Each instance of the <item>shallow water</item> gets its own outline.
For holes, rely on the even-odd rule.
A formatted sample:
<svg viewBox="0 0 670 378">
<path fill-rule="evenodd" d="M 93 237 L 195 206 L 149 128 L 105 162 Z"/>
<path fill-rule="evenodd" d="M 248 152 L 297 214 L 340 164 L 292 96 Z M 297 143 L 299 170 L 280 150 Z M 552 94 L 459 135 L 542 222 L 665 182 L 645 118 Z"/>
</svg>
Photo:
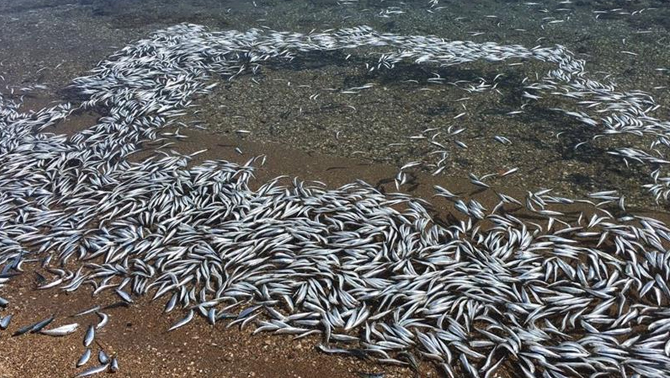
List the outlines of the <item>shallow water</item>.
<svg viewBox="0 0 670 378">
<path fill-rule="evenodd" d="M 422 170 L 434 173 L 436 160 L 427 155 L 441 149 L 448 153 L 441 176 L 466 178 L 470 172 L 480 177 L 518 167 L 518 173 L 492 181 L 491 185 L 532 190 L 551 188 L 564 196 L 581 197 L 598 190 L 618 190 L 631 206 L 662 210 L 666 201 L 656 204 L 653 196 L 640 186 L 653 182 L 649 174 L 657 166 L 632 162 L 628 169 L 621 158 L 606 153 L 620 147 L 647 148 L 656 136 L 616 135 L 592 140 L 603 128 L 589 126 L 550 108 L 576 110 L 575 101 L 551 95 L 536 101 L 522 97 L 524 84 L 543 77 L 552 65 L 517 59 L 498 63 L 479 61 L 447 67 L 403 63 L 391 69 L 367 70 L 378 62 L 379 52 L 356 51 L 349 58 L 342 52 L 301 57 L 290 63 L 260 69 L 255 75 L 242 76 L 200 101 L 195 119 L 213 132 L 230 133 L 239 128 L 253 131 L 247 140 L 276 142 L 298 149 L 400 165 L 422 160 Z M 26 107 L 62 97 L 63 87 L 117 49 L 160 28 L 183 22 L 204 24 L 215 30 L 254 28 L 306 32 L 368 24 L 378 31 L 403 35 L 430 34 L 449 40 L 463 40 L 529 47 L 563 45 L 584 61 L 589 78 L 617 85 L 618 91 L 637 90 L 649 92 L 660 107 L 652 116 L 666 120 L 670 54 L 667 24 L 668 6 L 663 2 L 500 1 L 458 2 L 321 1 L 194 1 L 188 2 L 144 1 L 17 1 L 0 5 L 2 75 L 9 90 L 25 97 Z M 433 140 L 445 146 L 444 150 L 416 137 L 432 137 L 450 127 L 466 130 L 453 139 L 438 134 Z M 478 93 L 467 90 L 483 83 L 496 86 Z M 20 91 L 33 84 L 46 84 L 47 90 Z M 348 94 L 341 91 L 367 84 L 373 87 Z M 494 140 L 494 136 L 509 138 L 509 146 Z M 467 144 L 467 150 L 455 145 L 455 139 Z M 507 115 L 523 108 L 524 114 Z M 439 76 L 440 82 L 428 80 Z"/>
</svg>

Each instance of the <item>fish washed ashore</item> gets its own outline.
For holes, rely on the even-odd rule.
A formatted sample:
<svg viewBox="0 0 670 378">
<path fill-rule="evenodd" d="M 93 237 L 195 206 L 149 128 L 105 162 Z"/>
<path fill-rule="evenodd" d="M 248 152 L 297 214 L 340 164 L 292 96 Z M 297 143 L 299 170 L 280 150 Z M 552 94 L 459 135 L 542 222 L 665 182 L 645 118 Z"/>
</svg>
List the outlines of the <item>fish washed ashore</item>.
<svg viewBox="0 0 670 378">
<path fill-rule="evenodd" d="M 636 132 L 663 133 L 668 124 L 647 114 L 654 111 L 654 100 L 642 92 L 618 93 L 614 87 L 585 78 L 583 64 L 562 47 L 536 48 L 445 41 L 434 37 L 380 34 L 365 26 L 311 34 L 247 31 L 211 32 L 198 25 L 179 25 L 159 32 L 119 51 L 95 69 L 93 75 L 73 80 L 73 89 L 84 98 L 79 106 L 62 104 L 33 113 L 20 113 L 9 99 L 0 103 L 0 285 L 10 285 L 26 269 L 38 269 L 39 289 L 60 289 L 70 293 L 91 285 L 94 294 L 118 296 L 119 303 L 110 308 L 95 300 L 71 319 L 46 315 L 34 324 L 15 324 L 10 313 L 20 297 L 0 301 L 3 311 L 0 326 L 17 337 L 34 332 L 55 335 L 84 334 L 84 348 L 102 345 L 97 334 L 109 324 L 109 312 L 119 305 L 134 305 L 146 295 L 165 304 L 165 312 L 182 311 L 169 330 L 178 330 L 200 316 L 210 323 L 314 339 L 318 351 L 418 369 L 421 361 L 428 361 L 446 376 L 494 376 L 506 373 L 548 377 L 610 375 L 664 376 L 670 373 L 668 229 L 661 220 L 627 213 L 622 198 L 607 190 L 591 194 L 600 204 L 555 196 L 549 189 L 527 194 L 524 202 L 497 191 L 494 207 L 437 185 L 435 201 L 451 202 L 459 217 L 434 214 L 428 202 L 400 193 L 388 193 L 359 180 L 331 190 L 325 184 L 288 178 L 269 179 L 252 188 L 254 171 L 266 161 L 262 155 L 240 164 L 216 159 L 190 164 L 202 151 L 186 155 L 172 151 L 133 161 L 148 144 L 163 142 L 158 131 L 176 124 L 196 96 L 206 94 L 215 87 L 214 74 L 229 80 L 249 71 L 255 72 L 265 60 L 293 59 L 301 53 L 371 46 L 396 50 L 383 54 L 375 68 L 390 67 L 404 59 L 420 64 L 457 65 L 475 60 L 538 59 L 558 66 L 528 89 L 539 92 L 559 90 L 597 97 L 605 110 L 616 114 L 595 119 L 585 113 L 568 114 L 587 124 L 603 126 L 609 133 Z M 69 137 L 41 132 L 82 109 L 95 109 L 105 115 L 94 125 Z M 95 363 L 90 351 L 82 351 L 80 376 L 123 370 L 123 349 L 110 356 L 102 348 Z M 622 148 L 617 154 L 651 164 L 666 163 L 646 152 Z M 659 198 L 668 195 L 664 180 L 650 185 Z M 485 191 L 484 177 L 470 180 Z M 402 170 L 397 180 L 399 188 L 407 181 Z M 537 95 L 526 91 L 523 96 L 532 100 Z M 175 131 L 165 136 L 182 138 Z M 590 209 L 575 212 L 577 205 Z"/>
</svg>

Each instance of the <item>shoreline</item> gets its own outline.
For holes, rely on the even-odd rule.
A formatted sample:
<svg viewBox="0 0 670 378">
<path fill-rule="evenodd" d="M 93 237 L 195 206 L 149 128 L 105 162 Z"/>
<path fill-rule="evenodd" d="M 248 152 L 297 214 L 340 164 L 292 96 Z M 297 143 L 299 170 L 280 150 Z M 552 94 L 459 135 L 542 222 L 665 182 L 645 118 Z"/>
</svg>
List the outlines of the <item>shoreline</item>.
<svg viewBox="0 0 670 378">
<path fill-rule="evenodd" d="M 636 227 L 641 224 L 657 238 L 656 231 L 663 237 L 668 234 L 660 227 L 646 224 L 642 218 L 621 220 L 631 214 L 647 216 L 670 225 L 670 215 L 667 204 L 654 204 L 636 185 L 649 179 L 647 168 L 624 171 L 621 163 L 605 153 L 619 142 L 642 147 L 649 140 L 628 135 L 606 143 L 594 137 L 594 131 L 577 124 L 574 119 L 549 115 L 547 109 L 561 106 L 561 101 L 551 98 L 532 104 L 518 97 L 527 97 L 519 83 L 546 73 L 546 67 L 530 62 L 511 62 L 503 77 L 496 74 L 498 67 L 488 67 L 489 62 L 479 62 L 447 69 L 406 65 L 381 73 L 367 69 L 367 61 L 373 62 L 377 55 L 352 56 L 356 64 L 342 64 L 312 60 L 296 61 L 296 67 L 288 68 L 280 64 L 262 69 L 259 75 L 246 75 L 231 82 L 218 79 L 219 87 L 207 96 L 198 95 L 193 100 L 194 107 L 187 109 L 188 114 L 174 118 L 171 126 L 157 129 L 156 135 L 161 141 L 144 142 L 127 160 L 132 163 L 144 162 L 151 156 L 159 157 L 174 150 L 178 156 L 198 153 L 185 167 L 191 168 L 209 160 L 224 160 L 242 165 L 256 157 L 264 157 L 253 162 L 254 176 L 249 183 L 250 192 L 277 177 L 287 175 L 279 183 L 289 188 L 293 179 L 322 183 L 330 190 L 361 180 L 382 194 L 391 196 L 398 191 L 395 184 L 400 166 L 434 152 L 427 147 L 408 145 L 396 151 L 388 146 L 416 137 L 436 142 L 442 149 L 440 131 L 427 138 L 427 130 L 437 131 L 440 127 L 450 131 L 460 127 L 468 131 L 457 131 L 458 139 L 447 139 L 454 151 L 442 174 L 430 175 L 430 162 L 421 169 L 405 171 L 408 182 L 400 187 L 399 193 L 427 203 L 428 224 L 461 227 L 464 231 L 451 236 L 450 241 L 463 239 L 464 250 L 456 248 L 454 261 L 447 253 L 437 257 L 437 266 L 432 260 L 422 261 L 423 257 L 434 252 L 437 246 L 429 244 L 419 256 L 407 257 L 406 267 L 393 259 L 374 269 L 387 270 L 392 266 L 404 277 L 416 273 L 414 263 L 420 274 L 428 273 L 429 269 L 443 269 L 444 259 L 457 262 L 474 245 L 481 246 L 488 255 L 481 262 L 466 256 L 462 263 L 472 265 L 462 271 L 460 266 L 453 268 L 455 273 L 467 275 L 471 286 L 467 290 L 460 287 L 455 292 L 471 299 L 475 307 L 487 302 L 493 312 L 499 311 L 486 300 L 492 296 L 488 291 L 481 297 L 476 297 L 488 289 L 487 285 L 479 286 L 491 269 L 510 275 L 497 282 L 497 274 L 488 278 L 503 286 L 511 284 L 500 298 L 518 290 L 517 281 L 526 297 L 522 300 L 515 297 L 505 311 L 506 316 L 522 319 L 532 311 L 518 305 L 540 306 L 527 298 L 526 288 L 530 286 L 536 302 L 553 304 L 554 297 L 540 298 L 550 290 L 543 285 L 535 292 L 536 279 L 524 280 L 516 275 L 530 268 L 524 266 L 534 252 L 521 252 L 509 262 L 510 266 L 520 265 L 517 271 L 506 264 L 496 265 L 510 256 L 507 252 L 500 252 L 496 246 L 507 243 L 513 248 L 524 249 L 509 241 L 520 235 L 539 244 L 540 253 L 553 254 L 534 237 L 539 234 L 557 243 L 557 255 L 539 265 L 548 278 L 553 274 L 554 282 L 547 278 L 544 283 L 553 290 L 567 282 L 566 293 L 582 283 L 594 302 L 585 306 L 583 311 L 592 310 L 611 291 L 622 290 L 623 302 L 619 306 L 619 318 L 625 306 L 629 312 L 633 306 L 642 306 L 646 311 L 656 307 L 649 294 L 623 294 L 630 287 L 636 287 L 631 280 L 624 290 L 619 288 L 621 280 L 611 283 L 617 276 L 631 278 L 627 257 L 619 251 L 621 240 L 613 236 L 622 227 Z M 121 369 L 117 376 L 161 376 L 290 377 L 307 377 L 311 376 L 380 378 L 422 376 L 442 376 L 437 365 L 424 360 L 420 362 L 418 371 L 349 357 L 331 356 L 314 348 L 321 340 L 319 336 L 309 336 L 299 341 L 292 341 L 290 336 L 250 335 L 253 324 L 241 331 L 238 326 L 225 330 L 219 323 L 213 328 L 197 312 L 194 321 L 173 332 L 165 332 L 188 312 L 178 309 L 167 315 L 161 315 L 164 301 L 149 302 L 150 291 L 130 305 L 109 309 L 110 323 L 96 337 L 93 360 L 100 347 L 110 354 L 118 354 Z M 58 14 L 54 25 L 44 26 L 47 33 L 35 39 L 35 46 L 52 46 L 51 50 L 31 51 L 25 49 L 26 39 L 21 37 L 11 41 L 6 53 L 0 52 L 0 68 L 9 98 L 23 100 L 22 110 L 39 110 L 63 101 L 71 94 L 63 89 L 68 80 L 86 73 L 95 64 L 94 60 L 103 59 L 121 47 L 114 44 L 115 39 L 130 42 L 147 37 L 157 24 L 185 21 L 204 16 L 185 5 L 184 11 L 189 17 L 174 14 L 177 8 L 161 7 L 152 18 L 144 14 L 132 15 L 132 11 L 118 8 L 106 10 L 98 4 L 58 4 L 53 7 L 42 7 L 39 0 L 25 0 L 37 7 L 14 20 L 14 12 L 22 13 L 13 8 L 5 15 L 0 14 L 0 20 L 11 18 L 13 23 L 25 23 L 24 27 L 35 29 L 28 20 L 41 19 L 46 14 Z M 74 363 L 84 350 L 80 340 L 89 324 L 99 321 L 94 313 L 76 320 L 84 326 L 71 336 L 59 338 L 37 335 L 10 336 L 17 328 L 55 314 L 59 316 L 55 327 L 75 320 L 64 317 L 90 307 L 89 286 L 68 294 L 55 290 L 35 291 L 39 276 L 33 262 L 23 265 L 25 272 L 7 283 L 0 291 L 0 296 L 11 301 L 8 309 L 0 309 L 0 316 L 14 315 L 10 328 L 0 332 L 0 349 L 4 351 L 0 357 L 0 377 L 12 377 L 24 374 L 36 377 L 51 377 L 55 371 L 64 376 L 73 376 L 83 370 L 74 368 Z M 600 45 L 595 51 L 588 67 L 595 69 L 610 67 L 614 69 L 622 90 L 649 89 L 656 97 L 661 112 L 666 115 L 670 102 L 662 88 L 667 80 L 664 71 L 624 74 L 639 64 L 642 69 L 650 69 L 670 53 L 656 50 L 652 41 L 643 42 L 647 33 L 629 37 L 634 43 L 623 41 L 623 47 L 610 40 L 611 49 L 604 53 Z M 367 17 L 385 32 L 408 34 L 417 28 L 410 27 L 424 8 L 406 9 L 388 4 L 378 13 L 366 9 L 358 16 L 348 14 L 364 4 L 357 4 L 349 8 L 323 8 L 309 22 L 297 20 L 299 15 L 291 14 L 286 18 L 301 24 L 295 30 L 302 30 L 314 25 L 331 26 L 318 18 L 334 14 L 345 17 L 343 23 L 359 23 Z M 259 1 L 260 5 L 236 4 L 229 13 L 213 14 L 205 24 L 213 30 L 243 29 L 256 22 L 291 30 L 292 23 L 281 24 L 280 19 L 268 15 L 270 10 L 284 9 L 290 5 Z M 569 198 L 586 199 L 589 192 L 608 189 L 611 183 L 628 200 L 626 209 L 614 202 L 597 209 L 582 202 L 569 205 L 548 205 L 547 214 L 560 210 L 561 216 L 542 215 L 526 208 L 538 205 L 545 211 L 541 198 L 530 192 L 543 188 L 554 189 L 549 195 L 563 195 Z M 470 25 L 483 28 L 481 32 L 465 26 L 465 21 L 450 14 L 447 18 L 458 23 L 443 28 L 440 32 L 454 31 L 473 38 L 504 40 L 501 23 L 530 49 L 527 33 L 505 22 L 520 23 L 519 19 L 502 20 L 498 15 L 486 15 L 481 23 Z M 485 215 L 500 202 L 501 193 L 514 197 L 527 205 L 504 207 L 506 215 L 523 220 L 507 228 L 508 235 L 489 245 L 489 228 L 497 220 L 488 218 L 471 226 L 475 215 L 468 217 L 464 213 L 476 214 L 478 206 L 483 206 Z M 43 133 L 71 136 L 92 126 L 107 111 L 99 107 L 100 113 L 94 110 L 78 111 L 67 119 L 45 129 Z M 565 33 L 539 40 L 544 47 L 561 42 L 559 36 L 571 36 L 571 41 L 580 40 L 575 57 L 580 58 L 589 55 L 581 49 L 590 42 L 581 41 L 577 31 L 574 36 L 568 28 L 558 29 L 571 22 L 570 17 L 560 18 L 548 16 L 544 22 L 532 27 L 555 28 Z M 670 295 L 662 301 L 663 289 L 662 266 L 645 291 L 652 287 L 660 309 L 667 308 Z M 584 231 L 575 234 L 568 229 L 565 247 L 561 238 L 551 234 L 557 230 L 561 221 L 575 222 L 578 217 Z M 504 378 L 513 377 L 522 362 L 501 358 L 504 362 L 494 376 Z M 457 208 L 467 204 L 436 196 L 434 188 L 437 184 L 460 196 L 470 206 L 464 211 Z M 119 300 L 113 291 L 104 291 L 94 302 L 105 305 L 115 303 Z M 634 242 L 643 240 L 648 250 L 667 248 L 664 239 L 652 240 L 651 248 L 646 234 Z M 97 11 L 102 13 L 95 16 L 107 22 L 95 33 L 86 34 L 97 22 L 91 15 Z M 453 362 L 455 374 L 466 376 L 461 364 L 468 366 L 466 357 Z M 646 252 L 633 251 L 644 264 L 655 264 Z M 646 337 L 654 333 L 644 327 L 640 318 L 637 332 Z M 606 220 L 607 226 L 598 226 L 598 216 L 608 213 L 615 214 Z M 521 166 L 521 170 L 512 176 L 501 178 L 508 169 Z M 359 235 L 341 226 L 339 231 L 345 238 Z M 488 91 L 484 95 L 469 87 L 478 83 Z M 605 62 L 617 54 L 615 49 L 626 49 L 617 61 Z M 79 30 L 79 36 L 68 41 L 65 36 L 74 29 Z M 184 125 L 207 125 L 207 130 L 178 126 L 182 121 Z M 573 10 L 575 19 L 586 20 L 590 16 Z M 484 184 L 476 177 L 491 172 L 491 178 Z M 598 71 L 592 74 L 600 80 L 606 80 L 608 74 Z M 580 327 L 574 327 L 568 333 L 577 340 L 585 335 L 575 336 Z M 462 101 L 464 88 L 474 93 L 472 97 Z M 377 242 L 388 235 L 379 233 L 368 239 Z M 500 143 L 499 135 L 509 136 L 513 143 Z M 368 252 L 347 252 L 342 255 L 359 254 L 364 261 Z M 296 9 L 311 9 L 314 5 L 297 4 Z M 361 329 L 356 328 L 357 344 L 362 341 Z M 479 334 L 478 348 L 488 348 Z M 407 80 L 401 84 L 395 82 L 396 74 Z M 576 149 L 591 137 L 593 142 L 580 149 Z M 70 262 L 64 269 L 74 271 L 77 267 Z M 640 357 L 635 363 L 645 364 L 648 357 Z M 576 268 L 583 276 L 588 269 L 589 280 L 575 273 Z M 411 255 L 416 244 L 408 238 Z M 163 143 L 171 144 L 157 152 L 156 147 Z M 432 325 L 431 314 L 421 321 Z M 426 352 L 418 347 L 411 347 L 410 352 Z M 110 189 L 101 185 L 96 195 Z M 121 101 L 114 110 L 124 109 L 125 103 Z M 624 29 L 615 28 L 612 35 L 619 35 Z M 475 10 L 465 7 L 462 14 L 469 14 Z M 593 30 L 604 31 L 604 25 L 596 25 Z M 391 273 L 384 275 L 373 279 L 386 280 Z M 556 321 L 550 310 L 544 316 Z M 168 245 L 173 242 L 169 235 L 163 241 Z M 338 265 L 334 271 L 338 274 L 345 269 Z M 53 57 L 57 61 L 47 64 L 43 61 Z M 641 275 L 636 283 L 640 287 L 644 280 Z M 651 58 L 640 63 L 646 52 Z M 64 40 L 55 50 L 52 44 L 58 45 L 58 38 Z M 520 117 L 517 108 L 528 111 Z M 587 321 L 587 330 L 597 329 Z M 613 25 L 621 26 L 617 21 L 605 20 Z M 452 85 L 463 80 L 463 88 Z M 401 312 L 408 309 L 406 304 L 396 311 Z M 93 48 L 83 51 L 95 42 L 100 42 Z M 499 312 L 501 325 L 507 322 Z M 40 86 L 42 82 L 49 84 L 46 90 Z M 533 276 L 532 271 L 525 271 L 524 276 Z M 376 305 L 363 301 L 363 312 L 367 305 Z M 146 229 L 155 236 L 156 228 Z M 266 313 L 257 319 L 270 319 Z M 132 227 L 131 232 L 146 226 Z M 81 52 L 81 59 L 72 58 Z M 110 214 L 101 209 L 101 216 Z M 607 193 L 599 196 L 604 198 L 612 195 Z M 395 17 L 407 17 L 402 22 Z M 17 51 L 17 56 L 10 56 L 12 51 Z M 558 276 L 564 276 L 562 281 L 556 281 Z M 555 15 L 566 11 L 554 10 Z M 602 288 L 602 282 L 606 282 L 606 290 Z M 533 307 L 533 314 L 541 310 Z M 231 13 L 238 17 L 233 22 Z M 449 285 L 460 285 L 457 280 Z M 418 240 L 425 241 L 423 233 Z M 349 314 L 359 308 L 347 310 Z M 561 134 L 568 135 L 559 141 Z M 91 227 L 96 228 L 97 218 Z M 227 20 L 223 26 L 216 24 Z M 438 128 L 430 127 L 432 121 Z M 198 283 L 191 288 L 194 293 Z M 409 298 L 404 293 L 401 300 Z M 483 312 L 488 316 L 488 306 Z M 127 22 L 126 28 L 118 27 Z M 176 197 L 188 197 L 180 193 Z M 88 261 L 99 263 L 101 259 Z M 148 19 L 156 22 L 143 23 Z M 492 284 L 491 290 L 499 288 Z M 161 21 L 166 14 L 171 16 Z M 221 232 L 230 230 L 222 227 Z M 127 256 L 124 263 L 127 270 Z M 77 103 L 73 96 L 70 101 Z M 175 135 L 177 129 L 181 135 Z"/>
</svg>

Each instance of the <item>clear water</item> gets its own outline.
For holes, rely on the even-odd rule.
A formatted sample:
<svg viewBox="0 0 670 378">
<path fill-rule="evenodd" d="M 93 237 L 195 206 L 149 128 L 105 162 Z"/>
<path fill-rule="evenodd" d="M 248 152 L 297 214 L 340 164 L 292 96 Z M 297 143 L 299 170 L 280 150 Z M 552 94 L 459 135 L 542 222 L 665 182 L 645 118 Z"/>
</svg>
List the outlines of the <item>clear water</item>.
<svg viewBox="0 0 670 378">
<path fill-rule="evenodd" d="M 639 164 L 630 159 L 628 168 L 622 158 L 607 153 L 625 147 L 648 149 L 658 135 L 618 134 L 592 139 L 603 132 L 603 127 L 586 125 L 551 108 L 588 111 L 572 100 L 550 94 L 537 101 L 522 97 L 525 84 L 536 82 L 554 66 L 521 59 L 495 63 L 478 61 L 447 67 L 402 63 L 391 69 L 368 71 L 365 64 L 376 65 L 380 55 L 372 50 L 355 52 L 347 60 L 344 53 L 302 57 L 286 66 L 265 68 L 254 77 L 244 76 L 205 100 L 197 117 L 213 132 L 228 133 L 241 128 L 253 131 L 252 141 L 275 141 L 297 149 L 365 159 L 400 167 L 409 162 L 420 161 L 419 171 L 434 172 L 442 165 L 441 176 L 466 178 L 470 173 L 481 176 L 518 168 L 518 173 L 492 181 L 493 185 L 531 190 L 549 187 L 566 196 L 583 197 L 596 190 L 617 190 L 632 205 L 660 210 L 666 206 L 641 186 L 654 182 L 650 174 L 659 164 Z M 618 91 L 640 90 L 649 93 L 660 107 L 649 114 L 661 120 L 667 119 L 667 90 L 670 62 L 667 3 L 656 1 L 537 1 L 460 1 L 263 1 L 20 1 L 0 4 L 1 35 L 0 70 L 8 89 L 25 96 L 26 107 L 38 108 L 54 99 L 62 98 L 65 85 L 117 49 L 160 28 L 184 22 L 202 24 L 216 30 L 256 28 L 298 32 L 367 25 L 380 32 L 402 35 L 434 35 L 445 39 L 530 47 L 562 45 L 584 61 L 588 77 L 606 83 L 615 83 Z M 445 146 L 444 150 L 416 136 L 431 136 L 450 127 L 465 130 L 456 137 L 438 135 L 433 140 Z M 353 94 L 341 94 L 342 90 L 370 83 L 374 86 Z M 33 84 L 46 84 L 47 90 L 19 91 Z M 496 87 L 473 92 L 466 90 L 484 83 Z M 443 156 L 435 151 L 447 151 L 446 161 L 436 165 Z M 467 150 L 456 145 L 456 140 L 468 145 Z M 495 136 L 507 138 L 509 143 L 500 143 Z M 596 119 L 602 114 L 590 112 Z"/>
</svg>

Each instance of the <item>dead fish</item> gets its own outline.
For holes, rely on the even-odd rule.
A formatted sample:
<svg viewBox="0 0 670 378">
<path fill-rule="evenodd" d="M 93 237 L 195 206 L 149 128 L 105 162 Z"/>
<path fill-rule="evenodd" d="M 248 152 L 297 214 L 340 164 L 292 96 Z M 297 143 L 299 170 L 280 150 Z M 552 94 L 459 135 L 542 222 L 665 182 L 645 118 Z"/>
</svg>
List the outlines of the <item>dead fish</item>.
<svg viewBox="0 0 670 378">
<path fill-rule="evenodd" d="M 125 302 L 129 303 L 133 303 L 133 301 L 129 294 L 126 292 L 117 288 L 115 291 L 116 291 L 117 295 L 122 298 Z"/>
<path fill-rule="evenodd" d="M 515 167 L 515 168 L 510 169 L 501 174 L 500 173 L 500 177 L 504 177 L 512 174 L 518 171 L 520 169 Z"/>
<path fill-rule="evenodd" d="M 44 285 L 37 287 L 38 290 L 42 290 L 52 288 L 62 283 L 63 279 L 64 278 L 58 278 L 60 279 L 56 279 L 56 280 Z"/>
<path fill-rule="evenodd" d="M 190 322 L 193 318 L 194 314 L 194 310 L 189 310 L 189 311 L 185 318 L 182 319 L 173 325 L 168 331 L 169 332 L 183 326 L 184 325 Z"/>
<path fill-rule="evenodd" d="M 4 317 L 5 318 L 0 317 L 0 329 L 3 330 L 7 329 L 10 323 L 12 318 L 12 314 L 10 314 Z"/>
<path fill-rule="evenodd" d="M 383 378 L 385 377 L 385 373 L 374 373 L 358 372 L 359 377 L 364 378 Z"/>
<path fill-rule="evenodd" d="M 110 368 L 110 372 L 114 373 L 118 371 L 119 370 L 119 366 L 117 357 L 115 356 L 113 357 L 112 358 Z"/>
<path fill-rule="evenodd" d="M 98 311 L 100 308 L 100 306 L 98 305 L 91 308 L 80 312 L 72 316 L 72 317 L 76 317 L 81 316 L 94 312 Z"/>
<path fill-rule="evenodd" d="M 210 308 L 208 311 L 207 316 L 208 320 L 211 325 L 215 325 L 216 321 L 216 311 L 214 308 Z"/>
<path fill-rule="evenodd" d="M 177 302 L 178 297 L 176 293 L 175 293 L 166 304 L 164 312 L 167 313 L 168 313 L 173 310 Z"/>
<path fill-rule="evenodd" d="M 52 316 L 48 318 L 33 324 L 23 327 L 18 330 L 12 335 L 13 337 L 22 335 L 29 332 L 31 333 L 35 333 L 40 331 L 49 324 L 55 319 L 54 316 Z"/>
<path fill-rule="evenodd" d="M 86 364 L 89 360 L 91 356 L 92 352 L 90 348 L 87 348 L 77 362 L 76 365 L 77 368 L 82 366 Z"/>
<path fill-rule="evenodd" d="M 91 376 L 96 374 L 101 373 L 108 369 L 109 365 L 107 364 L 103 364 L 105 365 L 102 365 L 90 368 L 77 375 L 75 378 L 81 378 Z"/>
<path fill-rule="evenodd" d="M 96 313 L 101 319 L 101 320 L 95 327 L 95 329 L 99 329 L 103 327 L 107 324 L 109 320 L 109 316 L 107 314 L 100 312 L 96 311 Z"/>
<path fill-rule="evenodd" d="M 50 336 L 57 337 L 65 336 L 74 333 L 79 327 L 79 323 L 72 323 L 55 328 L 47 330 L 42 330 L 38 333 Z"/>
<path fill-rule="evenodd" d="M 93 341 L 95 337 L 95 330 L 94 326 L 90 325 L 84 338 L 84 339 L 83 343 L 85 347 L 89 347 Z"/>
<path fill-rule="evenodd" d="M 253 306 L 248 308 L 247 308 L 240 312 L 237 318 L 239 319 L 244 318 L 248 316 L 256 310 L 262 306 Z"/>
<path fill-rule="evenodd" d="M 98 359 L 101 364 L 106 364 L 109 362 L 109 358 L 107 354 L 102 350 L 100 350 L 98 354 Z"/>
</svg>

